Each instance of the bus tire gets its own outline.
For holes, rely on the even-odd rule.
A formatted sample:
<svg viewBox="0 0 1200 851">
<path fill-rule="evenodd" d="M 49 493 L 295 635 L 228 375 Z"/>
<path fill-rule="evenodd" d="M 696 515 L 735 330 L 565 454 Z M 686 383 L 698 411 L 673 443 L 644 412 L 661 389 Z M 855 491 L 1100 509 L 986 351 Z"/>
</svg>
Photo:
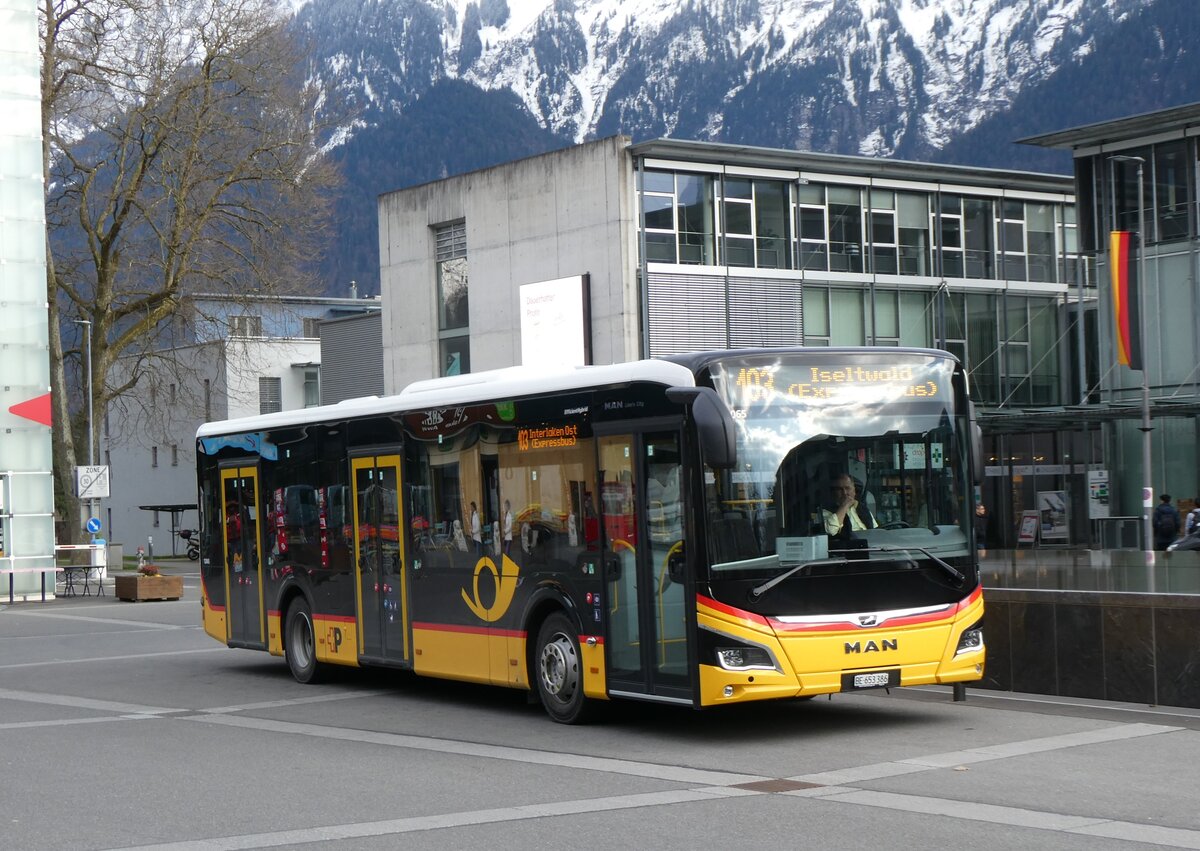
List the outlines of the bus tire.
<svg viewBox="0 0 1200 851">
<path fill-rule="evenodd" d="M 565 615 L 555 612 L 544 621 L 538 633 L 534 666 L 534 677 L 538 694 L 545 710 L 554 721 L 566 724 L 582 723 L 590 714 L 593 702 L 585 697 L 583 687 L 583 667 L 577 632 Z"/>
<path fill-rule="evenodd" d="M 285 621 L 284 634 L 285 659 L 294 678 L 300 683 L 307 684 L 319 681 L 323 668 L 317 661 L 315 651 L 315 633 L 310 605 L 303 596 L 297 596 L 289 607 Z"/>
</svg>

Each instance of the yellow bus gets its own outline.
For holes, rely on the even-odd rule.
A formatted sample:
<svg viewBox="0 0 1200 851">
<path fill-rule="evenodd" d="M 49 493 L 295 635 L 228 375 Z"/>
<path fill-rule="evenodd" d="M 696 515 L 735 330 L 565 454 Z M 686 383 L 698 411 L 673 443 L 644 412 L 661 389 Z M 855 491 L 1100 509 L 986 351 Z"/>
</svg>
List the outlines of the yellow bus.
<svg viewBox="0 0 1200 851">
<path fill-rule="evenodd" d="M 378 666 L 533 691 L 556 722 L 577 723 L 605 701 L 626 698 L 700 708 L 753 700 L 803 698 L 835 692 L 978 680 L 983 672 L 982 600 L 971 517 L 979 445 L 964 370 L 952 355 L 932 349 L 792 349 L 714 351 L 630 363 L 546 371 L 515 368 L 417 382 L 394 396 L 206 424 L 197 431 L 204 629 L 219 642 L 283 656 L 297 680 L 311 683 L 332 665 Z"/>
</svg>

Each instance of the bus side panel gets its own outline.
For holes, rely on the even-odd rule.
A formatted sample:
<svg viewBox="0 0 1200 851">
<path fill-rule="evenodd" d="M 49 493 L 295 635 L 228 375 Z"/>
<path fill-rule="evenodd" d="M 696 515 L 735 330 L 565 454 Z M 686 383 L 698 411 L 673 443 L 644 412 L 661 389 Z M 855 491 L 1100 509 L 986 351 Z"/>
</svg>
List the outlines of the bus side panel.
<svg viewBox="0 0 1200 851">
<path fill-rule="evenodd" d="M 226 644 L 226 612 L 223 606 L 217 607 L 212 604 L 206 591 L 202 596 L 202 621 L 204 630 L 208 635 L 222 643 Z"/>
<path fill-rule="evenodd" d="M 338 616 L 313 613 L 313 621 L 316 643 L 315 653 L 318 661 L 357 667 L 358 663 L 356 618 L 351 616 Z"/>
<path fill-rule="evenodd" d="M 267 614 L 267 649 L 271 656 L 283 656 L 284 652 L 282 640 L 282 617 L 279 610 L 268 609 Z"/>
<path fill-rule="evenodd" d="M 413 622 L 414 669 L 417 674 L 482 683 L 494 683 L 491 673 L 491 630 L 484 628 L 456 627 L 451 625 Z"/>
</svg>

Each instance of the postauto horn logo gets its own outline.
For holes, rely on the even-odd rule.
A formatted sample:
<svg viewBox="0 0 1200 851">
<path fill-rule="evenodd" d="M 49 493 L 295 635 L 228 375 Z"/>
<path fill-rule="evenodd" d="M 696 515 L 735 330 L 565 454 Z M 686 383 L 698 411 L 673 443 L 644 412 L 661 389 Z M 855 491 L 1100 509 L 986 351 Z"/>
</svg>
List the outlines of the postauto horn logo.
<svg viewBox="0 0 1200 851">
<path fill-rule="evenodd" d="M 491 557 L 485 556 L 478 560 L 474 570 L 472 591 L 473 597 L 469 596 L 466 589 L 461 590 L 462 598 L 470 610 L 480 619 L 489 623 L 497 621 L 506 613 L 512 602 L 517 585 L 519 566 L 505 555 L 501 555 L 501 564 L 499 570 Z M 483 572 L 490 572 L 495 586 L 495 596 L 492 604 L 489 608 L 480 601 L 480 577 Z"/>
</svg>

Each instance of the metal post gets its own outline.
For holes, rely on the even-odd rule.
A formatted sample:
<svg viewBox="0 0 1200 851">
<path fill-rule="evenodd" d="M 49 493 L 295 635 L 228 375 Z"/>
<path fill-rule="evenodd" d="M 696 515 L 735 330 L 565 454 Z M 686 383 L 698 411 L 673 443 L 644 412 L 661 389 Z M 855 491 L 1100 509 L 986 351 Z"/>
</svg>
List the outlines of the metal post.
<svg viewBox="0 0 1200 851">
<path fill-rule="evenodd" d="M 87 390 L 88 453 L 88 466 L 94 466 L 94 449 L 95 445 L 94 430 L 94 408 L 92 370 L 92 344 L 91 339 L 92 321 L 83 319 L 75 319 L 74 322 L 84 327 L 85 357 L 85 375 Z M 87 517 L 91 517 L 93 500 L 89 497 L 85 504 Z"/>
</svg>

